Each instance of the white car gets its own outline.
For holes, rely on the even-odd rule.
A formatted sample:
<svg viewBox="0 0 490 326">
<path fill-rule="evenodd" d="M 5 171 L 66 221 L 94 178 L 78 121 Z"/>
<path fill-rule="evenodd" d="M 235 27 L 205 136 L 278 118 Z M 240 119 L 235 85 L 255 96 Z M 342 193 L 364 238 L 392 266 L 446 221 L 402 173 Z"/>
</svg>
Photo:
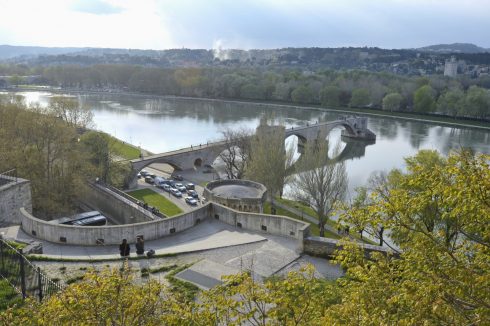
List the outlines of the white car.
<svg viewBox="0 0 490 326">
<path fill-rule="evenodd" d="M 176 189 L 183 193 L 186 192 L 187 189 L 186 188 L 182 183 L 176 183 L 175 186 Z"/>
</svg>

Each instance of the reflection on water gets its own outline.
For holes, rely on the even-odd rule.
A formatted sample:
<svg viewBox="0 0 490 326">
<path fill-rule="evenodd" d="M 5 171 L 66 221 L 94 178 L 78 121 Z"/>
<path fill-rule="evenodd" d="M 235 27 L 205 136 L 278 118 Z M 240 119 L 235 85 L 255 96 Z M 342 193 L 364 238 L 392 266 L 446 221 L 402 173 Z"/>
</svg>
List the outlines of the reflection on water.
<svg viewBox="0 0 490 326">
<path fill-rule="evenodd" d="M 216 101 L 113 94 L 78 94 L 79 101 L 93 110 L 96 127 L 121 139 L 156 153 L 163 152 L 219 139 L 222 130 L 229 128 L 235 129 L 243 127 L 254 129 L 259 123 L 260 115 L 273 112 L 274 116 L 288 127 L 304 125 L 309 122 L 336 120 L 343 113 L 299 109 L 259 104 Z M 351 157 L 346 161 L 350 190 L 365 183 L 371 172 L 378 170 L 389 170 L 393 168 L 403 168 L 404 164 L 403 158 L 414 154 L 420 149 L 435 149 L 446 155 L 451 149 L 470 147 L 478 152 L 490 153 L 490 133 L 476 129 L 445 127 L 420 122 L 369 116 L 368 126 L 377 136 L 376 144 L 365 147 L 350 146 Z M 42 106 L 47 103 L 51 94 L 46 92 L 22 92 L 28 103 L 39 102 Z M 335 143 L 340 137 L 340 132 L 334 131 L 329 138 L 329 143 Z"/>
</svg>

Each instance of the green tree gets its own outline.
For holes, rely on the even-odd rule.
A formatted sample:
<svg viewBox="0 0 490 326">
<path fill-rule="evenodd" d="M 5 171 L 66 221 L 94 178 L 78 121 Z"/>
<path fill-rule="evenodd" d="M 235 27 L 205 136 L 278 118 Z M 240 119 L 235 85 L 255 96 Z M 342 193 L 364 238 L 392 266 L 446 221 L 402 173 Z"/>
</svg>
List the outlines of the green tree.
<svg viewBox="0 0 490 326">
<path fill-rule="evenodd" d="M 340 102 L 341 90 L 338 86 L 329 85 L 324 88 L 321 92 L 320 97 L 322 106 L 331 106 L 335 107 L 340 106 Z"/>
<path fill-rule="evenodd" d="M 370 99 L 370 95 L 368 90 L 363 88 L 357 88 L 352 91 L 351 101 L 350 99 L 349 106 L 352 107 L 364 107 L 370 104 L 371 103 Z"/>
<path fill-rule="evenodd" d="M 457 89 L 449 90 L 440 96 L 437 102 L 437 107 L 438 111 L 454 117 L 463 112 L 464 102 L 465 97 L 463 91 Z"/>
<path fill-rule="evenodd" d="M 402 96 L 398 93 L 394 92 L 396 93 L 390 93 L 386 95 L 383 99 L 382 104 L 382 108 L 383 110 L 392 112 L 395 111 L 399 111 L 403 100 Z"/>
<path fill-rule="evenodd" d="M 314 101 L 314 95 L 312 90 L 307 86 L 303 85 L 294 89 L 291 94 L 291 98 L 293 102 L 298 103 L 313 103 Z"/>
<path fill-rule="evenodd" d="M 402 325 L 425 324 L 468 324 L 481 325 L 490 323 L 490 250 L 490 156 L 463 151 L 450 154 L 447 159 L 429 152 L 407 159 L 407 173 L 403 174 L 386 195 L 376 190 L 370 194 L 371 204 L 364 208 L 354 207 L 343 216 L 345 220 L 355 226 L 357 221 L 371 219 L 384 226 L 399 249 L 398 256 L 375 254 L 366 257 L 356 245 L 346 243 L 343 250 L 338 252 L 337 260 L 346 270 L 346 278 L 342 279 L 342 304 L 331 306 L 325 321 L 331 324 L 395 324 Z"/>
<path fill-rule="evenodd" d="M 485 118 L 486 116 L 490 115 L 490 91 L 476 86 L 471 86 L 468 90 L 466 95 L 465 102 L 465 113 L 475 117 L 481 118 Z"/>
<path fill-rule="evenodd" d="M 426 113 L 433 112 L 435 108 L 435 92 L 430 85 L 424 85 L 415 91 L 414 96 L 414 111 L 419 112 Z"/>
</svg>

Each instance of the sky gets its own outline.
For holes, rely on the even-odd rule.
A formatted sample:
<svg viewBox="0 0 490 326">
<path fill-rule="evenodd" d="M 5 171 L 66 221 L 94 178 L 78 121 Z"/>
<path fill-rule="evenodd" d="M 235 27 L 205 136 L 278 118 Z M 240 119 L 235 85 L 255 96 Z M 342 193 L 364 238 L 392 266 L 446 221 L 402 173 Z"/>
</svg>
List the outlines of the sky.
<svg viewBox="0 0 490 326">
<path fill-rule="evenodd" d="M 228 48 L 251 49 L 298 47 L 376 46 L 383 48 L 412 48 L 441 43 L 472 43 L 490 49 L 490 0 L 274 0 L 20 0 L 0 0 L 0 44 L 60 47 L 91 47 L 149 49 L 190 48 Z"/>
</svg>

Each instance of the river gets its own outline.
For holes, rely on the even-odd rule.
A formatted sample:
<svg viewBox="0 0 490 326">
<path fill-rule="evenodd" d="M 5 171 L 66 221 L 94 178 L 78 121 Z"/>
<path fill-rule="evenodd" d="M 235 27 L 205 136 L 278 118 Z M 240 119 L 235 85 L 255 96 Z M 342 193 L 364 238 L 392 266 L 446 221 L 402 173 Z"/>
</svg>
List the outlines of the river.
<svg viewBox="0 0 490 326">
<path fill-rule="evenodd" d="M 159 153 L 219 139 L 222 131 L 228 128 L 255 128 L 263 114 L 273 114 L 276 119 L 288 127 L 299 126 L 320 121 L 329 121 L 338 119 L 344 113 L 311 109 L 302 109 L 273 105 L 227 101 L 205 100 L 118 94 L 82 94 L 73 95 L 83 104 L 91 108 L 93 112 L 95 128 L 106 132 L 118 138 L 155 153 Z M 356 144 L 347 156 L 346 165 L 349 178 L 349 195 L 353 194 L 355 187 L 365 184 L 370 174 L 376 171 L 388 171 L 394 168 L 404 168 L 404 157 L 410 156 L 422 149 L 434 149 L 445 155 L 451 150 L 467 146 L 477 152 L 490 153 L 490 132 L 480 129 L 440 126 L 433 123 L 406 120 L 397 118 L 388 118 L 369 116 L 368 128 L 377 135 L 376 143 L 370 145 Z M 46 105 L 53 94 L 46 92 L 33 92 L 18 92 L 24 97 L 27 103 Z M 340 129 L 335 129 L 330 136 L 330 143 L 340 140 Z"/>
</svg>

